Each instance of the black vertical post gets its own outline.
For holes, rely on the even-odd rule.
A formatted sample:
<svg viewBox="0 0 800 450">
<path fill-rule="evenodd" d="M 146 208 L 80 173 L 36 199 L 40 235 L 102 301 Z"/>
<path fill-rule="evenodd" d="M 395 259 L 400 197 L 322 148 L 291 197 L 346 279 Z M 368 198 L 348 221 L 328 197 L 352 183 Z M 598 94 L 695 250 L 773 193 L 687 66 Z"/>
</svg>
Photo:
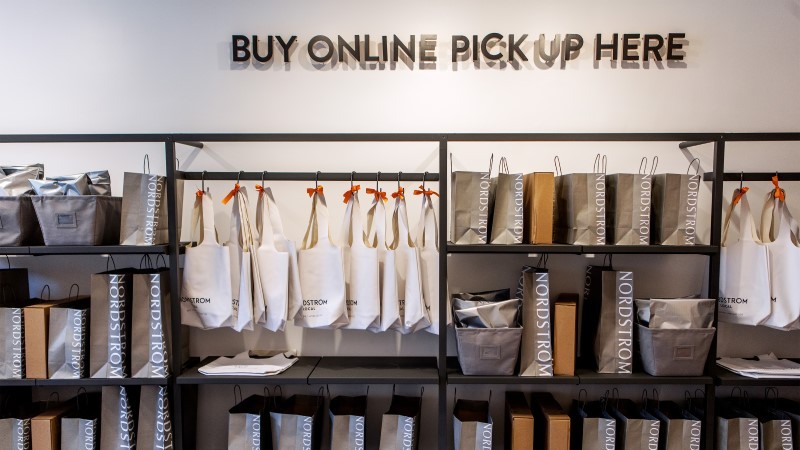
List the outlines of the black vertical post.
<svg viewBox="0 0 800 450">
<path fill-rule="evenodd" d="M 449 179 L 448 175 L 447 140 L 445 135 L 439 142 L 439 188 L 440 194 L 439 217 L 439 316 L 439 341 L 438 356 L 439 378 L 439 398 L 438 437 L 440 449 L 447 449 L 448 436 L 447 391 L 447 341 L 448 337 L 447 316 L 450 312 L 447 306 L 447 291 L 448 223 L 448 185 Z"/>
</svg>

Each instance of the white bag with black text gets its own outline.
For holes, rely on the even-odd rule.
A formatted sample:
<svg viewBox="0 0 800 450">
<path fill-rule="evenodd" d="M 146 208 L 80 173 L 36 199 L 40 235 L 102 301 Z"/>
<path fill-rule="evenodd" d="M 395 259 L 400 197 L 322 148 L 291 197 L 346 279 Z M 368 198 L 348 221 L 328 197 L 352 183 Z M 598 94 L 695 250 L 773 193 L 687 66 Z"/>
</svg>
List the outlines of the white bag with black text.
<svg viewBox="0 0 800 450">
<path fill-rule="evenodd" d="M 397 289 L 399 300 L 401 323 L 400 333 L 406 334 L 418 331 L 431 326 L 423 299 L 418 250 L 411 240 L 408 224 L 408 220 L 403 187 L 391 195 L 396 200 L 392 220 L 393 241 L 390 248 L 395 251 L 395 259 L 397 279 Z"/>
<path fill-rule="evenodd" d="M 294 244 L 290 242 L 292 250 L 282 251 L 277 248 L 279 238 L 276 234 L 273 223 L 279 213 L 272 194 L 271 189 L 258 186 L 259 194 L 256 212 L 256 225 L 260 243 L 256 252 L 258 261 L 261 298 L 255 296 L 256 323 L 272 331 L 284 331 L 288 318 L 290 279 L 290 261 L 294 260 L 296 273 L 296 257 L 290 256 L 290 252 L 294 254 Z M 276 220 L 281 221 L 279 215 Z"/>
<path fill-rule="evenodd" d="M 232 293 L 232 301 L 234 312 L 234 320 L 231 326 L 236 331 L 253 330 L 253 277 L 254 249 L 248 210 L 248 200 L 246 190 L 237 183 L 234 188 L 223 201 L 225 205 L 230 199 L 234 200 L 231 219 L 229 240 L 226 246 L 230 254 L 230 270 Z"/>
<path fill-rule="evenodd" d="M 367 246 L 363 228 L 358 193 L 360 186 L 353 186 L 345 194 L 346 209 L 342 226 L 342 239 L 346 288 L 346 298 L 349 323 L 345 329 L 378 330 L 380 323 L 380 296 L 378 250 Z"/>
<path fill-rule="evenodd" d="M 763 325 L 773 328 L 785 330 L 797 329 L 800 318 L 800 280 L 797 276 L 797 269 L 800 265 L 800 248 L 797 244 L 797 237 L 791 230 L 793 219 L 784 200 L 785 196 L 782 189 L 776 198 L 775 194 L 777 190 L 770 193 L 762 211 L 761 236 L 767 249 L 769 269 L 769 276 L 771 303 L 771 313 Z"/>
</svg>

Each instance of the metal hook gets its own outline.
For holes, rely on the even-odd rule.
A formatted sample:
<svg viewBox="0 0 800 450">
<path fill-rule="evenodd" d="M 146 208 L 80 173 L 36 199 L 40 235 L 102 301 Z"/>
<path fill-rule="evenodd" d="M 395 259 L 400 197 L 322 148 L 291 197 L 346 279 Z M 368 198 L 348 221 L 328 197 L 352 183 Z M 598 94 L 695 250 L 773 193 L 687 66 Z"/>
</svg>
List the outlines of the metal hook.
<svg viewBox="0 0 800 450">
<path fill-rule="evenodd" d="M 264 187 L 265 183 L 265 176 L 267 172 L 268 171 L 262 171 L 261 178 L 261 186 Z"/>
<path fill-rule="evenodd" d="M 425 171 L 423 175 L 422 186 L 422 190 L 425 191 L 426 179 L 428 175 L 429 172 L 427 171 Z"/>
<path fill-rule="evenodd" d="M 239 171 L 237 174 L 237 178 L 236 183 L 237 185 L 241 183 L 240 182 L 241 176 L 244 171 Z"/>
<path fill-rule="evenodd" d="M 379 192 L 379 184 L 381 172 L 379 170 L 376 175 L 376 189 L 375 187 L 376 192 Z"/>
<path fill-rule="evenodd" d="M 144 173 L 149 174 L 150 172 L 150 166 L 149 155 L 147 154 L 145 154 L 143 162 L 143 171 Z"/>
<path fill-rule="evenodd" d="M 315 189 L 318 189 L 319 185 L 318 184 L 320 172 L 321 171 L 317 171 L 315 175 Z"/>
<path fill-rule="evenodd" d="M 204 193 L 206 189 L 205 184 L 205 178 L 207 171 L 204 170 L 201 175 L 201 189 Z"/>
<path fill-rule="evenodd" d="M 401 181 L 402 171 L 399 171 L 397 177 L 397 181 L 398 191 L 401 187 Z"/>
<path fill-rule="evenodd" d="M 354 181 L 355 171 L 352 171 L 350 175 L 350 186 L 351 190 L 353 189 L 354 185 Z"/>
</svg>

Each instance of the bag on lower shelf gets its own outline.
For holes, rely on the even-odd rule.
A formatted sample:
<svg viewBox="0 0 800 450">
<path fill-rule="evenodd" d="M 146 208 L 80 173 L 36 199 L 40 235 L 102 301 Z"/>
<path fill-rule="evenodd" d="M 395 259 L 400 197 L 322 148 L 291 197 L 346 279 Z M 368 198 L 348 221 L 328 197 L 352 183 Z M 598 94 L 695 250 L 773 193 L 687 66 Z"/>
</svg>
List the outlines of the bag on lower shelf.
<svg viewBox="0 0 800 450">
<path fill-rule="evenodd" d="M 745 450 L 753 448 L 757 449 L 761 449 L 761 442 L 759 438 L 759 421 L 757 417 L 732 404 L 730 400 L 718 401 L 716 410 L 716 434 L 717 450 Z"/>
<path fill-rule="evenodd" d="M 656 329 L 637 324 L 639 351 L 644 371 L 651 375 L 658 376 L 697 376 L 702 375 L 715 333 L 716 328 L 686 329 Z"/>
<path fill-rule="evenodd" d="M 379 450 L 417 450 L 419 447 L 419 441 L 422 397 L 402 396 L 393 393 L 389 409 L 383 416 L 381 426 Z"/>
<path fill-rule="evenodd" d="M 524 283 L 522 313 L 522 324 L 523 328 L 521 342 L 520 369 L 520 376 L 553 376 L 553 354 L 551 324 L 551 308 L 549 282 L 549 270 L 542 268 L 536 268 L 523 272 Z"/>
<path fill-rule="evenodd" d="M 617 432 L 616 449 L 622 450 L 659 449 L 660 422 L 648 412 L 639 408 L 631 400 L 625 399 L 611 400 L 612 406 L 610 413 L 617 421 Z"/>
<path fill-rule="evenodd" d="M 237 450 L 271 448 L 271 444 L 266 444 L 270 440 L 270 432 L 268 411 L 269 400 L 266 396 L 258 395 L 251 395 L 228 410 L 228 429 L 227 446 L 228 450 Z"/>
<path fill-rule="evenodd" d="M 87 324 L 89 320 L 89 301 L 81 300 L 64 306 L 50 308 L 48 340 L 48 373 L 50 379 L 77 379 L 86 377 L 88 365 L 86 360 L 88 351 L 89 332 Z"/>
<path fill-rule="evenodd" d="M 478 401 L 474 400 L 456 399 L 453 414 L 454 434 L 455 450 L 480 450 L 488 448 L 492 448 L 493 426 L 493 422 L 490 416 L 489 409 L 490 401 Z"/>
<path fill-rule="evenodd" d="M 130 363 L 132 305 L 131 301 L 133 269 L 117 269 L 92 275 L 91 280 L 91 287 L 89 372 L 91 378 L 126 378 L 130 376 Z"/>
<path fill-rule="evenodd" d="M 270 413 L 272 440 L 273 450 L 320 450 L 323 424 L 323 411 L 324 399 L 322 395 L 293 395 Z"/>
<path fill-rule="evenodd" d="M 659 448 L 663 450 L 671 450 L 700 449 L 702 440 L 702 420 L 679 406 L 677 403 L 669 401 L 661 401 L 646 409 L 647 411 L 660 421 Z"/>
<path fill-rule="evenodd" d="M 173 431 L 168 390 L 167 386 L 142 386 L 140 395 L 139 410 L 137 426 L 137 450 L 157 450 L 173 448 Z"/>
<path fill-rule="evenodd" d="M 35 413 L 31 411 L 16 412 L 4 411 L 0 415 L 0 450 L 29 449 L 31 444 L 31 418 Z"/>
<path fill-rule="evenodd" d="M 361 449 L 365 448 L 365 435 L 366 431 L 365 422 L 367 403 L 367 395 L 352 397 L 338 396 L 330 400 L 329 410 L 331 421 L 331 450 L 344 450 Z"/>
<path fill-rule="evenodd" d="M 61 448 L 65 450 L 69 449 L 96 450 L 99 448 L 99 429 L 101 397 L 99 393 L 93 393 L 79 392 L 75 399 L 75 407 L 72 412 L 61 418 Z"/>
<path fill-rule="evenodd" d="M 123 386 L 103 386 L 102 391 L 100 449 L 130 449 L 136 447 L 136 413 L 135 397 L 131 392 L 131 388 Z"/>
<path fill-rule="evenodd" d="M 606 400 L 589 402 L 575 400 L 572 405 L 571 418 L 571 450 L 605 450 L 611 448 L 615 448 L 617 433 L 616 420 L 606 411 Z"/>
</svg>

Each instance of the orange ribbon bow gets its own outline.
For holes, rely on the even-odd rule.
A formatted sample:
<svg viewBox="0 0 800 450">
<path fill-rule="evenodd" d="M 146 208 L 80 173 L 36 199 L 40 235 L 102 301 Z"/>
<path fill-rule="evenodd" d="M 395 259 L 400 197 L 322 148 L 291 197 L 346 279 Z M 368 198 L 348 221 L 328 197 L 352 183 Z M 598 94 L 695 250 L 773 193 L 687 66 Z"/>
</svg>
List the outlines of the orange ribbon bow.
<svg viewBox="0 0 800 450">
<path fill-rule="evenodd" d="M 399 187 L 397 191 L 393 193 L 392 194 L 392 198 L 399 198 L 404 200 L 404 189 L 403 187 Z"/>
<path fill-rule="evenodd" d="M 343 194 L 344 198 L 344 202 L 345 204 L 349 202 L 349 201 L 355 193 L 359 190 L 360 190 L 360 185 L 356 185 L 354 186 L 353 186 L 347 191 Z"/>
<path fill-rule="evenodd" d="M 256 184 L 255 188 L 257 192 L 262 193 L 266 192 L 265 191 L 265 188 L 263 186 Z"/>
<path fill-rule="evenodd" d="M 323 185 L 319 185 L 315 188 L 307 188 L 307 192 L 309 196 L 310 197 L 311 197 L 316 193 L 322 195 L 323 193 Z"/>
<path fill-rule="evenodd" d="M 772 177 L 772 182 L 775 187 L 773 197 L 781 201 L 785 201 L 785 191 L 781 188 L 779 186 L 778 180 L 778 176 L 776 175 Z"/>
<path fill-rule="evenodd" d="M 738 203 L 744 195 L 749 189 L 748 187 L 742 187 L 735 195 L 733 199 L 732 204 L 734 205 L 738 204 Z"/>
<path fill-rule="evenodd" d="M 199 188 L 196 192 L 196 196 L 198 197 L 202 197 L 204 195 L 204 191 L 200 189 Z"/>
<path fill-rule="evenodd" d="M 226 196 L 222 201 L 222 204 L 226 204 L 238 193 L 240 189 L 240 186 L 237 182 L 234 187 Z"/>
<path fill-rule="evenodd" d="M 424 189 L 424 185 L 423 187 L 421 184 L 420 189 L 416 189 L 413 191 L 414 195 L 419 195 L 423 194 L 428 197 L 432 195 L 436 195 L 438 197 L 440 196 L 439 193 L 434 191 L 430 189 Z"/>
<path fill-rule="evenodd" d="M 377 200 L 382 199 L 384 203 L 388 201 L 386 194 L 387 193 L 383 191 L 379 191 L 371 188 L 367 188 L 365 192 L 369 195 L 374 195 L 374 196 Z"/>
</svg>

